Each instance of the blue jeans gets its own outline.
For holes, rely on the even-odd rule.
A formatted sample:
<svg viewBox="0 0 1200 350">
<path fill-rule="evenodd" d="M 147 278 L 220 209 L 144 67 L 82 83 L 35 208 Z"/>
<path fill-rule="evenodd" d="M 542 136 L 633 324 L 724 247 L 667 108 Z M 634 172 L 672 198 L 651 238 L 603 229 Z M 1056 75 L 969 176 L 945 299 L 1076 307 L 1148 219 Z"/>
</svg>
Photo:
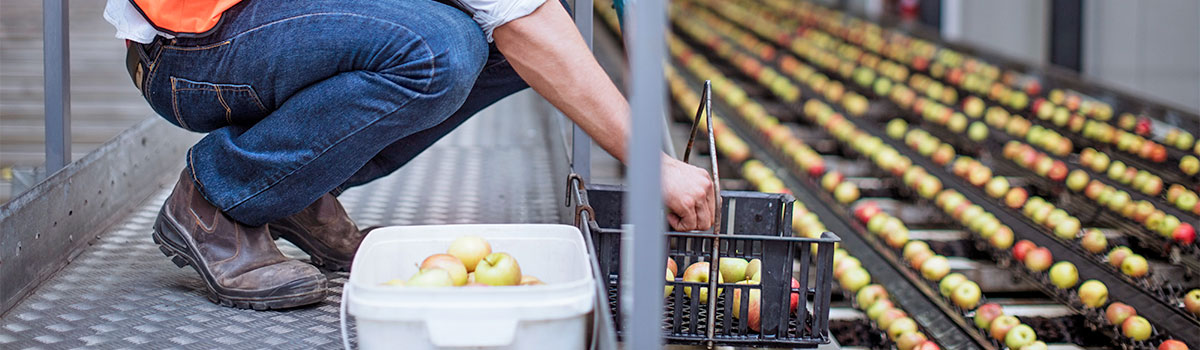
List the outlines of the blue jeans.
<svg viewBox="0 0 1200 350">
<path fill-rule="evenodd" d="M 202 38 L 161 40 L 144 51 L 148 66 L 142 91 L 153 109 L 171 123 L 191 131 L 207 133 L 187 154 L 187 164 L 194 181 L 205 197 L 232 218 L 253 227 L 296 213 L 323 195 L 366 183 L 393 172 L 483 108 L 527 86 L 493 45 L 488 44 L 479 26 L 464 12 L 433 0 L 383 0 L 359 2 L 328 0 L 246 0 L 229 10 L 214 33 Z"/>
</svg>

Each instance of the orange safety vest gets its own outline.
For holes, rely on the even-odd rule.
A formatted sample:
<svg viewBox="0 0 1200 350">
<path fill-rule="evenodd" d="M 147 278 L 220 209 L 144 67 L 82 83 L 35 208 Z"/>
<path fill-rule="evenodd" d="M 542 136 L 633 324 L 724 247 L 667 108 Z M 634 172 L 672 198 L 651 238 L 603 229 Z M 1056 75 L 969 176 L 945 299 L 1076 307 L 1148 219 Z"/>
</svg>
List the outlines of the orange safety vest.
<svg viewBox="0 0 1200 350">
<path fill-rule="evenodd" d="M 210 33 L 220 22 L 224 12 L 243 0 L 129 0 L 156 29 L 172 35 L 186 37 L 203 36 Z"/>
</svg>

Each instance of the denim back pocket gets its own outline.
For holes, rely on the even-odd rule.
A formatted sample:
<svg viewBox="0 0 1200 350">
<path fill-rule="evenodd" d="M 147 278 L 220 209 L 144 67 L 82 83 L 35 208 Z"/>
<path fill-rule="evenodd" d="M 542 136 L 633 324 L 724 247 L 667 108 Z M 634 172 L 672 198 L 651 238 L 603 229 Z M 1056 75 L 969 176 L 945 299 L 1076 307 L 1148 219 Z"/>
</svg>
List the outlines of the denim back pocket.
<svg viewBox="0 0 1200 350">
<path fill-rule="evenodd" d="M 189 80 L 172 76 L 170 79 L 172 111 L 178 124 L 185 129 L 198 132 L 208 132 L 228 125 L 251 125 L 266 116 L 268 112 L 250 85 L 228 84 L 221 84 Z"/>
</svg>

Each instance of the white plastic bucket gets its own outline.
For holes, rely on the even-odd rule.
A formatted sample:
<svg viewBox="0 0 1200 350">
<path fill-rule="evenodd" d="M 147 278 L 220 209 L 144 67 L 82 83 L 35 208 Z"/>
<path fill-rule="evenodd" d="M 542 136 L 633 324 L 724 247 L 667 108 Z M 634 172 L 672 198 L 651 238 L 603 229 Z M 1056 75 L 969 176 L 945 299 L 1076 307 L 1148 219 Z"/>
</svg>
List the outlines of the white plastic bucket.
<svg viewBox="0 0 1200 350">
<path fill-rule="evenodd" d="M 350 278 L 343 292 L 343 312 L 347 311 L 356 321 L 358 346 L 363 349 L 425 349 L 458 348 L 515 349 L 581 349 L 586 347 L 590 314 L 595 303 L 595 289 L 585 243 L 577 228 L 565 225 L 517 224 L 511 225 L 466 225 L 398 226 L 372 230 L 356 253 Z M 507 252 L 518 261 L 523 274 L 536 276 L 546 284 L 534 286 L 456 288 L 395 287 L 380 285 L 385 281 L 408 278 L 417 272 L 418 265 L 426 256 L 444 252 L 455 238 L 468 235 L 480 236 L 488 240 L 494 252 Z M 343 332 L 347 321 L 343 314 Z"/>
</svg>

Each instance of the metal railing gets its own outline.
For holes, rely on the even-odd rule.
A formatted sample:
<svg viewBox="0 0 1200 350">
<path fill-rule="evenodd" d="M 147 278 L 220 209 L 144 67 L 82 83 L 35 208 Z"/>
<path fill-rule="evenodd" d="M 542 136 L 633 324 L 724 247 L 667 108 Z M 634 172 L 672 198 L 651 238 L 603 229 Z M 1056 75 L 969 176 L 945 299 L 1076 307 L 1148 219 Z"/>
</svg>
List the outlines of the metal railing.
<svg viewBox="0 0 1200 350">
<path fill-rule="evenodd" d="M 67 0 L 43 0 L 43 27 L 45 132 L 46 177 L 61 169 L 71 162 L 70 90 L 69 43 Z"/>
</svg>

